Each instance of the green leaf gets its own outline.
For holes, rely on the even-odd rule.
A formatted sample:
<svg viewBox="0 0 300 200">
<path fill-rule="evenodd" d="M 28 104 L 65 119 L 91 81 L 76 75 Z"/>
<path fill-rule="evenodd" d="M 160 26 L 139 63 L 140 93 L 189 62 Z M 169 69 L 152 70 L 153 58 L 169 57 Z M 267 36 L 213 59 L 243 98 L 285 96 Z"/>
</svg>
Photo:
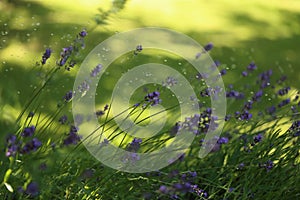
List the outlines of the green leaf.
<svg viewBox="0 0 300 200">
<path fill-rule="evenodd" d="M 5 174 L 3 182 L 6 183 L 8 180 L 12 172 L 12 170 L 10 169 L 8 169 Z"/>
<path fill-rule="evenodd" d="M 13 192 L 14 191 L 12 186 L 9 184 L 5 182 L 4 183 L 6 187 L 9 192 Z"/>
</svg>

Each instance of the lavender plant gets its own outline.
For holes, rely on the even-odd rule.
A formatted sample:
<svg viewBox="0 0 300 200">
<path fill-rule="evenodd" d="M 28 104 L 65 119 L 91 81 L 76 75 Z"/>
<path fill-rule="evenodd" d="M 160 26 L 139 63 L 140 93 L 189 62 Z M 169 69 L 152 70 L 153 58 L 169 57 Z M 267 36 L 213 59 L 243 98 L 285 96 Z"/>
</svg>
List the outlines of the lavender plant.
<svg viewBox="0 0 300 200">
<path fill-rule="evenodd" d="M 77 115 L 73 118 L 68 111 L 74 98 L 86 95 L 90 88 L 90 80 L 98 76 L 103 67 L 101 62 L 95 66 L 88 77 L 76 89 L 68 88 L 63 95 L 57 97 L 57 106 L 46 115 L 39 110 L 41 102 L 45 100 L 43 95 L 47 88 L 54 84 L 53 80 L 59 72 L 64 74 L 79 68 L 81 61 L 81 51 L 85 46 L 85 40 L 88 35 L 87 30 L 84 29 L 75 36 L 74 42 L 62 49 L 55 66 L 47 65 L 48 60 L 52 58 L 53 49 L 47 47 L 41 55 L 41 59 L 35 68 L 43 73 L 40 86 L 35 89 L 18 118 L 15 127 L 8 133 L 4 144 L 0 163 L 2 180 L 0 194 L 3 199 L 174 199 L 298 199 L 300 192 L 297 186 L 300 182 L 299 171 L 299 140 L 300 130 L 299 109 L 300 105 L 299 93 L 288 85 L 287 77 L 272 77 L 272 70 L 260 71 L 259 64 L 250 61 L 248 66 L 242 68 L 237 85 L 225 81 L 228 112 L 224 119 L 213 116 L 209 98 L 220 92 L 218 88 L 208 88 L 204 83 L 205 74 L 199 74 L 182 60 L 169 56 L 168 63 L 183 71 L 197 93 L 197 97 L 191 97 L 191 103 L 199 106 L 201 111 L 178 122 L 176 116 L 180 104 L 170 89 L 178 83 L 177 78 L 166 74 L 165 81 L 160 84 L 149 84 L 140 88 L 133 94 L 130 107 L 126 110 L 120 110 L 120 115 L 127 112 L 126 119 L 132 119 L 135 124 L 147 125 L 152 116 L 159 116 L 161 112 L 149 114 L 149 109 L 163 104 L 173 117 L 168 118 L 166 125 L 158 134 L 149 138 L 141 138 L 132 136 L 131 130 L 122 130 L 114 120 L 120 116 L 111 115 L 112 103 L 103 98 L 97 111 L 86 116 Z M 190 148 L 176 159 L 170 159 L 168 166 L 160 170 L 134 174 L 112 169 L 95 160 L 82 144 L 84 140 L 77 125 L 92 116 L 97 116 L 100 125 L 91 134 L 91 138 L 95 133 L 106 138 L 98 142 L 102 149 L 110 143 L 126 150 L 128 154 L 122 158 L 122 162 L 132 166 L 140 160 L 139 153 L 145 153 L 162 148 L 172 142 L 179 130 L 188 130 L 194 134 L 195 138 Z M 163 62 L 160 57 L 151 58 L 152 50 L 143 49 L 142 44 L 137 44 L 136 48 L 126 55 L 129 61 L 125 63 L 122 57 L 111 65 L 119 66 L 153 59 L 158 62 Z M 217 128 L 221 121 L 226 121 L 221 137 L 213 138 L 217 142 L 204 141 L 209 128 Z M 212 150 L 206 158 L 199 159 L 198 152 L 205 145 L 212 145 Z M 108 71 L 115 76 L 107 76 L 98 84 L 105 84 L 121 75 L 123 68 L 116 72 Z M 215 65 L 218 69 L 220 78 L 228 74 L 224 65 L 215 60 Z M 212 50 L 214 44 L 210 43 L 204 47 L 203 51 L 193 56 L 197 59 Z"/>
</svg>

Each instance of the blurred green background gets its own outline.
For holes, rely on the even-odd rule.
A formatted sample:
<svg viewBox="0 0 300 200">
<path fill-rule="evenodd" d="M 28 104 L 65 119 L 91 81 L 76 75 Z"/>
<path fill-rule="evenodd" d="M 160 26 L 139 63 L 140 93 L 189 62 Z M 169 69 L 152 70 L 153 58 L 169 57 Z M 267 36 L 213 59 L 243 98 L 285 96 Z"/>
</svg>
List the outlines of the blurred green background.
<svg viewBox="0 0 300 200">
<path fill-rule="evenodd" d="M 224 77 L 225 85 L 241 81 L 240 74 L 251 61 L 255 61 L 259 69 L 273 69 L 275 76 L 279 77 L 282 73 L 288 76 L 292 88 L 299 88 L 298 81 L 300 74 L 298 69 L 300 50 L 300 0 L 274 0 L 270 1 L 250 0 L 241 1 L 233 0 L 214 0 L 210 1 L 198 0 L 150 0 L 113 0 L 91 0 L 87 1 L 71 0 L 54 0 L 50 1 L 36 0 L 32 1 L 18 0 L 0 0 L 0 135 L 9 132 L 24 104 L 40 81 L 34 68 L 36 62 L 40 62 L 45 48 L 49 47 L 53 49 L 53 54 L 45 67 L 46 71 L 55 65 L 62 47 L 69 46 L 76 34 L 84 28 L 89 31 L 86 41 L 86 47 L 83 51 L 83 57 L 103 40 L 116 33 L 141 27 L 151 26 L 169 28 L 188 35 L 204 46 L 207 42 L 213 42 L 215 47 L 211 53 L 212 58 L 221 61 L 231 74 Z M 76 70 L 59 74 L 52 83 L 52 88 L 45 90 L 46 95 L 40 105 L 46 112 L 56 107 L 57 101 L 61 99 L 65 93 L 72 88 Z"/>
</svg>

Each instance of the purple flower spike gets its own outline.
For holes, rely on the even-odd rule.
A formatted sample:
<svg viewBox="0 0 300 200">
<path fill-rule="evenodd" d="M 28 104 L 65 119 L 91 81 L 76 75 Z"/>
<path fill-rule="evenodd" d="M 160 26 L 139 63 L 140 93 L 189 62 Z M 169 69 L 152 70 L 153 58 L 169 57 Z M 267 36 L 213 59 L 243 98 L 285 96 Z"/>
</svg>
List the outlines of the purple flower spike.
<svg viewBox="0 0 300 200">
<path fill-rule="evenodd" d="M 260 90 L 256 93 L 254 93 L 256 94 L 252 97 L 253 101 L 257 101 L 262 97 L 263 93 L 263 92 L 264 91 Z"/>
<path fill-rule="evenodd" d="M 32 125 L 31 127 L 26 127 L 22 133 L 21 135 L 24 137 L 29 137 L 33 135 L 35 131 L 35 126 Z"/>
<path fill-rule="evenodd" d="M 203 197 L 204 198 L 208 198 L 208 193 L 204 190 L 200 189 L 199 192 L 199 196 Z"/>
<path fill-rule="evenodd" d="M 6 138 L 7 148 L 6 154 L 5 152 L 6 157 L 15 156 L 19 149 L 19 144 L 17 144 L 17 139 L 16 135 L 13 135 L 11 134 Z"/>
<path fill-rule="evenodd" d="M 252 108 L 253 102 L 254 101 L 250 100 L 249 101 L 245 103 L 244 108 L 246 110 L 251 110 Z"/>
<path fill-rule="evenodd" d="M 296 122 L 295 120 L 289 129 L 290 131 L 294 131 L 295 130 L 300 129 L 300 120 L 297 120 Z"/>
<path fill-rule="evenodd" d="M 99 117 L 103 116 L 105 113 L 104 111 L 100 110 L 98 111 L 96 111 L 96 116 Z"/>
<path fill-rule="evenodd" d="M 137 45 L 136 50 L 136 51 L 141 52 L 143 49 L 142 45 Z"/>
<path fill-rule="evenodd" d="M 227 121 L 229 121 L 231 119 L 231 115 L 229 114 L 226 115 L 224 120 Z"/>
<path fill-rule="evenodd" d="M 19 149 L 19 146 L 15 144 L 11 145 L 7 148 L 6 154 L 5 152 L 6 157 L 15 156 Z"/>
<path fill-rule="evenodd" d="M 154 91 L 154 92 L 147 94 L 147 96 L 145 96 L 145 100 L 150 103 L 151 103 L 151 107 L 152 106 L 159 104 L 161 101 L 160 97 L 159 99 L 160 93 L 158 91 Z"/>
<path fill-rule="evenodd" d="M 215 66 L 217 67 L 221 65 L 220 61 L 216 61 L 218 60 L 214 61 Z"/>
<path fill-rule="evenodd" d="M 81 139 L 81 136 L 77 134 L 78 130 L 78 128 L 76 126 L 72 125 L 71 124 L 69 134 L 67 138 L 65 140 L 64 138 L 63 144 L 67 146 L 72 144 L 76 145 Z"/>
<path fill-rule="evenodd" d="M 28 184 L 26 189 L 25 192 L 26 193 L 31 196 L 37 196 L 39 192 L 38 184 L 36 182 L 32 182 Z"/>
<path fill-rule="evenodd" d="M 136 55 L 142 51 L 143 49 L 142 45 L 138 44 L 140 45 L 137 45 L 135 51 L 134 50 L 134 55 Z"/>
<path fill-rule="evenodd" d="M 64 100 L 68 102 L 73 98 L 73 91 L 70 91 L 66 93 L 64 97 Z"/>
<path fill-rule="evenodd" d="M 250 113 L 246 110 L 245 111 L 244 110 L 242 114 L 241 112 L 240 119 L 243 120 L 250 120 L 252 118 L 252 114 Z"/>
<path fill-rule="evenodd" d="M 45 51 L 45 52 L 42 57 L 42 61 L 41 62 L 43 66 L 50 57 L 52 52 L 53 51 L 49 48 L 47 48 Z"/>
<path fill-rule="evenodd" d="M 261 134 L 257 134 L 259 135 L 254 136 L 254 141 L 255 143 L 259 143 L 262 139 L 262 135 Z"/>
<path fill-rule="evenodd" d="M 227 144 L 229 140 L 227 137 L 220 137 L 217 142 L 219 144 Z"/>
<path fill-rule="evenodd" d="M 64 116 L 60 117 L 59 122 L 61 124 L 66 124 L 68 120 L 68 117 L 66 115 L 62 115 Z"/>
<path fill-rule="evenodd" d="M 71 55 L 73 51 L 73 46 L 71 46 L 63 48 L 63 50 L 60 55 L 61 55 L 61 58 L 59 62 L 58 63 L 59 66 L 61 66 L 65 65 L 68 59 Z"/>
<path fill-rule="evenodd" d="M 37 150 L 38 148 L 42 146 L 42 142 L 37 139 L 38 138 L 33 138 L 32 142 L 33 146 L 33 150 Z"/>
<path fill-rule="evenodd" d="M 129 151 L 133 152 L 137 152 L 140 147 L 141 142 L 142 144 L 142 139 L 138 138 L 134 138 L 130 144 L 129 142 L 129 145 L 127 149 Z"/>
<path fill-rule="evenodd" d="M 7 136 L 6 140 L 7 144 L 15 144 L 15 143 L 17 139 L 16 135 L 11 134 Z"/>
<path fill-rule="evenodd" d="M 86 80 L 82 82 L 78 87 L 78 91 L 81 93 L 86 93 L 90 88 L 90 84 L 89 86 L 88 80 L 87 82 Z"/>
<path fill-rule="evenodd" d="M 274 165 L 273 161 L 269 160 L 267 161 L 263 164 L 261 164 L 260 162 L 259 167 L 265 168 L 267 171 L 268 173 L 274 166 Z"/>
<path fill-rule="evenodd" d="M 210 51 L 213 47 L 213 44 L 211 42 L 209 43 L 204 46 L 204 50 L 206 51 Z"/>
<path fill-rule="evenodd" d="M 248 77 L 248 72 L 247 71 L 243 71 L 242 74 L 242 76 L 246 77 L 247 75 Z"/>
<path fill-rule="evenodd" d="M 247 67 L 247 68 L 249 71 L 253 71 L 253 70 L 257 69 L 257 67 L 254 62 L 251 62 Z"/>
<path fill-rule="evenodd" d="M 91 72 L 90 76 L 92 77 L 96 77 L 100 72 L 103 67 L 101 64 L 98 64 Z"/>
<path fill-rule="evenodd" d="M 104 111 L 108 110 L 109 106 L 107 103 L 104 107 Z"/>
<path fill-rule="evenodd" d="M 274 164 L 271 160 L 268 160 L 266 163 L 266 167 L 267 171 L 271 170 L 273 168 Z"/>
<path fill-rule="evenodd" d="M 164 194 L 167 194 L 168 193 L 168 189 L 167 186 L 163 185 L 161 185 L 159 189 L 159 193 L 160 192 Z"/>
<path fill-rule="evenodd" d="M 222 76 L 226 74 L 227 73 L 226 69 L 222 69 L 220 72 L 220 73 Z"/>
<path fill-rule="evenodd" d="M 203 53 L 203 54 L 209 51 L 213 48 L 213 44 L 211 42 L 207 44 L 203 47 L 205 49 L 203 51 L 196 54 L 195 57 L 196 59 L 200 58 L 201 54 Z M 218 66 L 218 63 L 216 63 L 216 66 Z"/>
<path fill-rule="evenodd" d="M 290 87 L 287 87 L 283 88 L 279 90 L 278 90 L 277 94 L 281 96 L 283 96 L 287 94 L 288 94 L 288 93 L 290 89 Z"/>
<path fill-rule="evenodd" d="M 279 108 L 284 106 L 290 103 L 290 98 L 288 98 L 284 100 L 279 103 L 278 106 Z"/>
<path fill-rule="evenodd" d="M 195 56 L 196 60 L 197 59 L 201 56 L 201 53 L 197 53 Z"/>
<path fill-rule="evenodd" d="M 79 36 L 83 38 L 87 35 L 87 31 L 84 30 L 80 32 L 79 35 Z"/>
<path fill-rule="evenodd" d="M 25 144 L 21 150 L 22 155 L 23 154 L 27 154 L 33 151 L 35 151 L 42 146 L 42 144 L 37 138 L 33 138 L 33 139 Z"/>
<path fill-rule="evenodd" d="M 28 118 L 30 118 L 34 116 L 34 112 L 31 111 L 28 115 Z"/>
</svg>

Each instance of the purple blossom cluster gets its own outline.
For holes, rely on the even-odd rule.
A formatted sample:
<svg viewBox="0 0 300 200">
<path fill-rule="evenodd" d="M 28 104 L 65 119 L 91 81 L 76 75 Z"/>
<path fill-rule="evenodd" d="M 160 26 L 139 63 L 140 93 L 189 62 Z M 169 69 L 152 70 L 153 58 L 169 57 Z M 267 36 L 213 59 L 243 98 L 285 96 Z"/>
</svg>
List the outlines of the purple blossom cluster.
<svg viewBox="0 0 300 200">
<path fill-rule="evenodd" d="M 260 132 L 258 135 L 254 136 L 254 143 L 259 143 L 262 139 L 262 135 Z"/>
<path fill-rule="evenodd" d="M 281 96 L 283 96 L 287 94 L 288 94 L 288 93 L 291 88 L 288 86 L 289 87 L 285 87 L 283 88 L 278 90 L 277 94 Z"/>
<path fill-rule="evenodd" d="M 273 105 L 269 107 L 266 109 L 267 114 L 272 115 L 276 112 L 276 107 Z"/>
<path fill-rule="evenodd" d="M 161 103 L 162 100 L 158 97 L 160 97 L 160 93 L 157 91 L 153 91 L 155 92 L 149 93 L 144 97 L 145 101 L 151 104 L 151 106 L 154 106 L 160 103 Z"/>
<path fill-rule="evenodd" d="M 242 112 L 237 111 L 235 112 L 235 116 L 237 119 L 244 120 L 250 120 L 251 119 L 253 115 L 247 110 L 244 109 Z"/>
<path fill-rule="evenodd" d="M 95 77 L 99 74 L 103 67 L 101 64 L 99 64 L 91 71 L 90 75 L 91 77 Z"/>
<path fill-rule="evenodd" d="M 176 79 L 173 77 L 169 77 L 171 76 L 167 77 L 167 79 L 163 82 L 162 83 L 163 86 L 165 87 L 169 87 L 169 88 L 177 84 L 177 79 Z"/>
<path fill-rule="evenodd" d="M 67 146 L 72 144 L 75 145 L 81 140 L 81 136 L 78 135 L 78 128 L 73 125 L 72 126 L 71 124 L 70 129 L 68 136 L 63 140 L 63 144 Z"/>
<path fill-rule="evenodd" d="M 220 75 L 223 76 L 227 74 L 227 70 L 226 69 L 222 69 L 221 71 L 220 69 Z"/>
<path fill-rule="evenodd" d="M 278 107 L 280 108 L 290 103 L 290 98 L 288 98 L 283 100 L 278 104 Z"/>
<path fill-rule="evenodd" d="M 191 117 L 186 117 L 184 122 L 177 122 L 172 128 L 170 131 L 171 136 L 172 135 L 175 135 L 178 131 L 182 129 L 195 134 L 196 135 L 198 135 L 202 133 L 204 134 L 207 133 L 208 129 L 211 128 L 211 130 L 215 130 L 218 126 L 218 122 L 217 124 L 218 119 L 216 116 L 212 116 L 212 109 L 210 108 L 206 108 L 204 111 L 199 114 L 196 114 Z"/>
<path fill-rule="evenodd" d="M 25 127 L 22 133 L 21 134 L 21 138 L 18 139 L 17 135 L 11 134 L 7 137 L 6 142 L 6 153 L 5 153 L 7 157 L 15 156 L 17 153 L 24 154 L 28 154 L 32 152 L 36 151 L 42 146 L 42 142 L 37 138 L 36 137 L 32 138 L 34 134 L 35 130 L 35 126 L 31 126 L 29 127 Z"/>
<path fill-rule="evenodd" d="M 138 44 L 140 45 L 137 45 L 135 51 L 134 50 L 134 55 L 138 55 L 138 53 L 140 53 L 143 49 L 142 45 Z"/>
<path fill-rule="evenodd" d="M 26 143 L 25 144 L 20 150 L 20 153 L 25 154 L 27 154 L 33 151 L 35 151 L 41 147 L 42 146 L 42 142 L 37 139 L 38 138 L 33 138 L 33 139 L 29 141 Z"/>
<path fill-rule="evenodd" d="M 214 46 L 212 42 L 210 42 L 203 47 L 203 51 L 196 54 L 195 58 L 196 57 L 197 60 L 201 55 L 202 54 L 203 54 L 211 50 Z"/>
<path fill-rule="evenodd" d="M 35 182 L 30 182 L 27 186 L 26 190 L 23 192 L 29 195 L 30 197 L 34 197 L 38 195 L 39 193 L 39 187 L 37 183 Z"/>
<path fill-rule="evenodd" d="M 27 126 L 21 134 L 21 136 L 26 137 L 30 137 L 34 134 L 35 130 L 35 126 L 31 125 L 33 126 L 28 127 Z"/>
<path fill-rule="evenodd" d="M 252 71 L 256 69 L 257 69 L 257 67 L 254 62 L 252 62 L 247 66 L 247 70 Z"/>
<path fill-rule="evenodd" d="M 232 89 L 226 92 L 226 97 L 229 98 L 240 99 L 244 99 L 245 95 L 242 93 Z"/>
<path fill-rule="evenodd" d="M 217 116 L 212 116 L 212 109 L 210 108 L 206 108 L 200 115 L 199 129 L 200 133 L 207 133 L 207 132 L 210 127 L 210 130 L 215 130 L 218 126 L 218 122 L 217 124 L 218 118 Z"/>
<path fill-rule="evenodd" d="M 97 113 L 95 113 L 97 117 L 100 117 L 104 115 L 105 113 L 105 111 L 107 111 L 109 107 L 109 106 L 110 105 L 106 104 L 103 109 L 104 110 L 99 110 L 95 112 Z"/>
<path fill-rule="evenodd" d="M 267 170 L 268 173 L 274 166 L 274 165 L 273 161 L 269 160 L 264 163 L 263 164 L 259 164 L 259 167 L 264 168 Z"/>
<path fill-rule="evenodd" d="M 6 147 L 7 149 L 5 154 L 7 157 L 14 156 L 16 155 L 19 150 L 19 147 L 20 145 L 17 140 L 17 136 L 15 135 L 9 135 L 7 138 L 6 143 Z"/>
<path fill-rule="evenodd" d="M 290 132 L 292 132 L 294 137 L 296 137 L 300 136 L 300 120 L 295 120 L 297 121 L 294 121 L 288 130 Z"/>
<path fill-rule="evenodd" d="M 64 66 L 69 58 L 72 54 L 73 50 L 73 46 L 68 46 L 70 47 L 65 47 L 63 48 L 61 53 L 60 54 L 61 57 L 58 63 L 59 66 Z M 66 68 L 69 72 L 70 68 L 71 67 L 67 67 L 69 68 Z"/>
<path fill-rule="evenodd" d="M 127 152 L 125 156 L 123 156 L 121 161 L 124 163 L 131 164 L 133 164 L 139 160 L 140 160 L 140 157 L 138 153 L 137 153 L 140 148 L 141 142 L 142 144 L 142 139 L 138 138 L 134 138 L 127 146 L 126 148 Z"/>
<path fill-rule="evenodd" d="M 186 117 L 184 123 L 183 121 L 180 125 L 177 123 L 176 122 L 175 126 L 177 130 L 177 131 L 181 129 L 182 129 L 186 130 L 195 134 L 200 134 L 199 126 L 200 120 L 200 115 L 198 114 L 193 115 L 195 116 L 190 117 Z"/>
<path fill-rule="evenodd" d="M 250 111 L 253 107 L 254 104 L 260 101 L 263 96 L 264 92 L 263 89 L 269 86 L 271 81 L 270 79 L 272 74 L 272 70 L 268 70 L 258 75 L 257 85 L 258 83 L 260 87 L 260 89 L 252 95 L 252 98 L 244 103 L 244 106 L 241 111 L 236 111 L 235 114 L 235 118 L 241 120 L 250 120 L 253 116 L 251 112 L 250 114 Z M 240 93 L 234 90 L 233 91 L 232 86 L 228 88 L 232 89 L 225 94 L 227 98 L 243 99 L 245 96 L 244 94 L 240 95 Z M 251 62 L 247 67 L 247 71 L 242 72 L 245 73 L 243 74 L 249 73 L 257 69 L 257 67 L 254 62 Z M 273 116 L 276 111 L 276 107 L 275 106 L 271 106 L 271 107 L 266 108 L 266 113 Z M 287 93 L 289 87 L 282 89 L 278 91 L 278 94 L 282 94 L 282 95 Z M 289 103 L 289 100 L 283 100 L 283 101 L 279 103 L 278 107 L 281 107 Z M 228 119 L 227 117 L 226 122 Z"/>
<path fill-rule="evenodd" d="M 203 89 L 205 90 L 200 91 L 200 96 L 203 97 L 213 97 L 213 99 L 217 99 L 219 94 L 221 94 L 222 90 L 223 89 L 218 86 L 214 86 L 216 87 L 210 87 Z"/>
<path fill-rule="evenodd" d="M 227 144 L 229 141 L 230 140 L 226 137 L 219 137 L 217 141 L 217 144 Z"/>
<path fill-rule="evenodd" d="M 205 148 L 211 149 L 211 152 L 216 152 L 220 150 L 222 145 L 227 144 L 229 142 L 229 138 L 227 137 L 220 137 L 216 136 L 212 139 L 206 140 L 206 141 L 203 139 L 200 140 L 200 145 Z"/>
<path fill-rule="evenodd" d="M 87 31 L 86 30 L 82 30 L 79 34 L 80 37 L 83 38 L 87 36 Z"/>
<path fill-rule="evenodd" d="M 83 81 L 78 87 L 78 90 L 79 92 L 85 94 L 88 90 L 89 92 L 90 86 L 87 80 Z"/>
<path fill-rule="evenodd" d="M 261 87 L 262 89 L 267 87 L 270 86 L 271 82 L 270 84 L 271 80 L 270 79 L 272 75 L 273 71 L 271 70 L 272 69 L 268 70 L 262 73 L 258 76 L 258 81 L 256 82 L 260 85 L 260 89 Z"/>
<path fill-rule="evenodd" d="M 60 117 L 58 121 L 59 121 L 60 124 L 66 124 L 68 120 L 68 117 L 65 115 L 64 115 Z"/>
<path fill-rule="evenodd" d="M 171 136 L 175 136 L 177 134 L 181 127 L 181 124 L 178 122 L 177 121 L 173 127 L 172 127 L 170 131 L 169 131 Z"/>
<path fill-rule="evenodd" d="M 129 154 L 129 152 L 124 156 L 123 156 L 121 161 L 124 163 L 129 164 L 133 164 L 139 160 L 140 160 L 140 157 L 138 153 L 130 152 Z"/>
<path fill-rule="evenodd" d="M 68 102 L 72 100 L 74 92 L 73 94 L 73 91 L 69 91 L 65 94 L 64 99 L 67 103 Z"/>
<path fill-rule="evenodd" d="M 255 101 L 259 101 L 263 95 L 263 90 L 260 90 L 258 91 L 253 95 L 252 100 Z"/>
<path fill-rule="evenodd" d="M 142 139 L 138 138 L 134 138 L 131 143 L 129 143 L 128 147 L 127 145 L 127 150 L 131 152 L 137 152 L 140 147 L 141 142 L 142 144 Z"/>
<path fill-rule="evenodd" d="M 46 64 L 46 61 L 50 58 L 52 51 L 50 48 L 47 48 L 45 51 L 45 52 L 42 57 L 42 62 L 41 60 L 42 65 Z"/>
<path fill-rule="evenodd" d="M 74 58 L 73 58 L 79 51 L 79 46 L 82 48 L 86 47 L 85 46 L 84 39 L 87 34 L 87 32 L 86 30 L 82 30 L 78 35 L 73 44 L 67 47 L 65 47 L 63 48 L 61 53 L 60 54 L 60 58 L 58 62 L 57 60 L 57 65 L 61 67 L 61 66 L 65 66 L 65 68 L 68 72 L 69 71 L 76 65 L 76 62 Z M 68 59 L 69 61 L 67 65 L 67 63 Z"/>
<path fill-rule="evenodd" d="M 170 186 L 162 185 L 159 187 L 158 192 L 165 195 L 170 195 L 168 196 L 172 199 L 179 199 L 179 195 L 182 194 L 191 193 L 199 197 L 206 199 L 209 197 L 208 193 L 204 190 L 200 188 L 199 187 L 199 186 L 188 181 L 185 181 L 181 182 L 174 183 Z"/>
</svg>

